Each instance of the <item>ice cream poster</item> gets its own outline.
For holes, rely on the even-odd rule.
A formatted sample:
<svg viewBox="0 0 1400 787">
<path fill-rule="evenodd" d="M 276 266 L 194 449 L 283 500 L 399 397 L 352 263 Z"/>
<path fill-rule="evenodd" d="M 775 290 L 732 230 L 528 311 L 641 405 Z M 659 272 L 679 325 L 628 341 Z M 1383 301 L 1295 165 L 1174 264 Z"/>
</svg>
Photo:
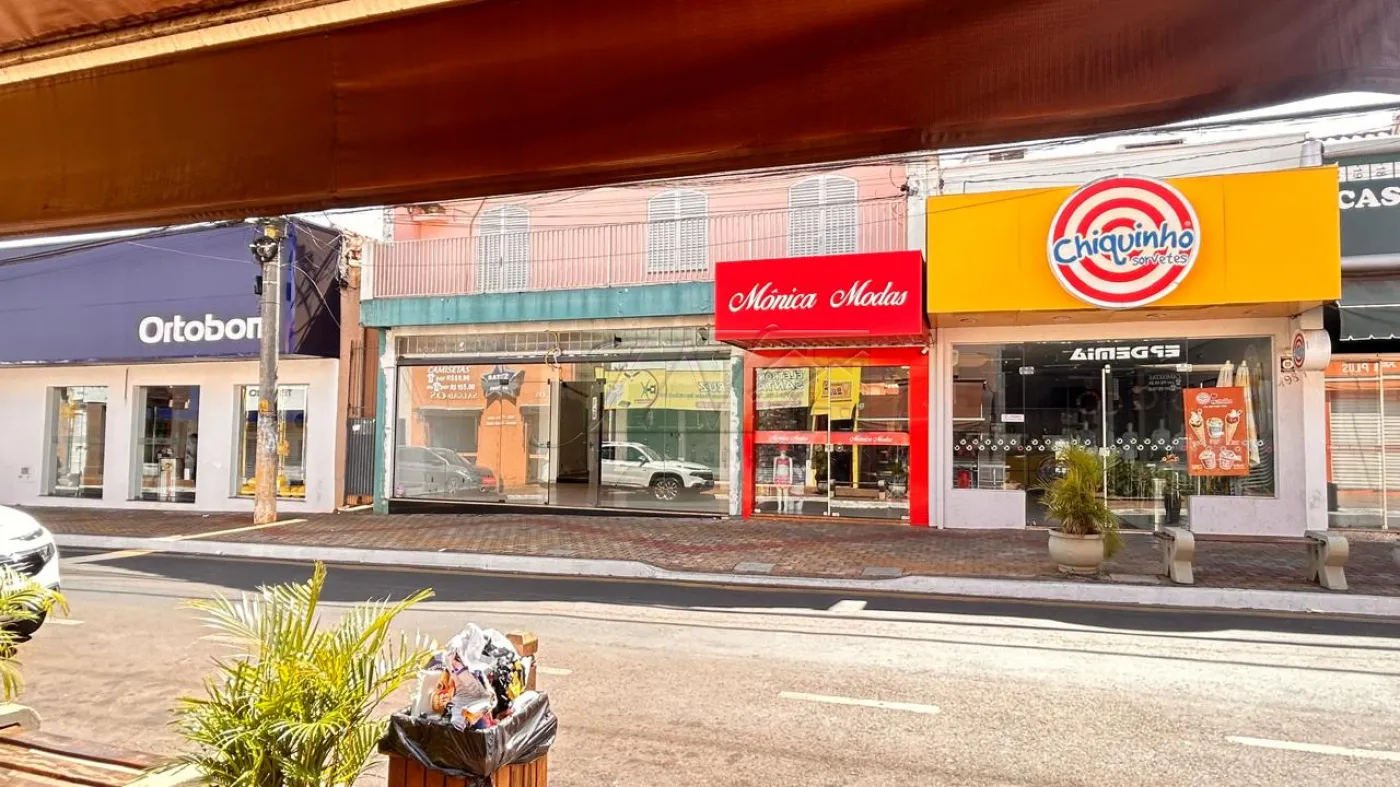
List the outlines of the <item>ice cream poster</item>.
<svg viewBox="0 0 1400 787">
<path fill-rule="evenodd" d="M 1246 424 L 1245 389 L 1240 387 L 1196 388 L 1184 390 L 1187 446 L 1187 469 L 1190 476 L 1243 476 L 1248 474 L 1249 458 L 1247 443 L 1248 431 Z"/>
</svg>

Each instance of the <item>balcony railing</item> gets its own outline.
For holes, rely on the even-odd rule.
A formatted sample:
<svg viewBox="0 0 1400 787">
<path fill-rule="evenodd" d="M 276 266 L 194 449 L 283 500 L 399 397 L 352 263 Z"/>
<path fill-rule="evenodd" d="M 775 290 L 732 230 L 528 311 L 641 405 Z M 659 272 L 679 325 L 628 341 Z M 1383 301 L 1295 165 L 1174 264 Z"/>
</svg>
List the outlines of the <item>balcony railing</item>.
<svg viewBox="0 0 1400 787">
<path fill-rule="evenodd" d="M 707 216 L 676 233 L 676 242 L 649 237 L 649 223 L 612 224 L 538 229 L 516 236 L 446 238 L 370 244 L 365 263 L 372 278 L 373 298 L 473 294 L 495 292 L 577 289 L 712 280 L 716 262 L 786 257 L 791 254 L 789 211 L 777 210 Z M 858 203 L 853 240 L 849 228 L 829 228 L 822 245 L 830 254 L 839 251 L 877 252 L 907 249 L 905 199 L 893 198 Z M 481 260 L 483 249 L 493 258 Z"/>
</svg>

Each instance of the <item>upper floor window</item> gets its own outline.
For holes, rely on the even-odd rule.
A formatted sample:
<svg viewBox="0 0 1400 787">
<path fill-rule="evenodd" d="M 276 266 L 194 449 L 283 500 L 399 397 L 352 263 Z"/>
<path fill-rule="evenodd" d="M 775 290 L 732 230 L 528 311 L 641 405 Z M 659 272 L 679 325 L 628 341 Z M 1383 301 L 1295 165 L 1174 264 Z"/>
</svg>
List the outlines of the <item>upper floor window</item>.
<svg viewBox="0 0 1400 787">
<path fill-rule="evenodd" d="M 789 194 L 789 256 L 801 256 L 852 253 L 858 251 L 857 207 L 857 184 L 852 178 L 835 175 L 820 175 L 807 178 L 793 185 Z"/>
<path fill-rule="evenodd" d="M 481 292 L 521 291 L 528 288 L 531 250 L 530 222 L 529 211 L 517 205 L 504 205 L 483 211 L 478 223 L 476 289 Z"/>
<path fill-rule="evenodd" d="M 647 270 L 651 273 L 659 273 L 706 270 L 708 266 L 708 197 L 703 191 L 676 189 L 658 194 L 649 201 L 647 233 Z"/>
</svg>

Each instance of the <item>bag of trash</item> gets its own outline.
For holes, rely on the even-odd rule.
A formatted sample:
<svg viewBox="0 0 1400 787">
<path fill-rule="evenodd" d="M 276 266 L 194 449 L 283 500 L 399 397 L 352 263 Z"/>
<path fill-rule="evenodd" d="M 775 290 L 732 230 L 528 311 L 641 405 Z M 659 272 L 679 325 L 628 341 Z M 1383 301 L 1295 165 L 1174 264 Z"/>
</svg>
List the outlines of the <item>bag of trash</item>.
<svg viewBox="0 0 1400 787">
<path fill-rule="evenodd" d="M 379 743 L 380 753 L 408 758 L 423 766 L 467 781 L 469 787 L 490 787 L 492 774 L 508 765 L 529 763 L 547 753 L 554 743 L 559 722 L 550 707 L 547 695 L 535 692 L 527 692 L 513 702 L 511 715 L 495 726 L 487 729 L 460 730 L 436 720 L 415 718 L 403 713 L 392 714 L 385 737 Z"/>
</svg>

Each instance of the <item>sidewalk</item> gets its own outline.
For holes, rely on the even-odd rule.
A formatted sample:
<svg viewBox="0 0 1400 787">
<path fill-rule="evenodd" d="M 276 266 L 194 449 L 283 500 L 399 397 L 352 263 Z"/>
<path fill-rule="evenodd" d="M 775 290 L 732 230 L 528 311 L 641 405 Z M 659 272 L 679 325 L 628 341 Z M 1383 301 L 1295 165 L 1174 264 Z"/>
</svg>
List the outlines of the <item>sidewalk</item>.
<svg viewBox="0 0 1400 787">
<path fill-rule="evenodd" d="M 253 529 L 247 514 L 202 514 L 90 509 L 31 509 L 55 534 L 140 539 L 158 538 L 299 547 L 497 555 L 597 561 L 634 561 L 675 572 L 825 579 L 885 579 L 911 576 L 984 578 L 1134 585 L 1170 585 L 1156 573 L 1161 569 L 1155 541 L 1149 533 L 1127 532 L 1127 544 L 1100 578 L 1066 580 L 1048 559 L 1044 531 L 959 531 L 834 521 L 674 519 L 639 517 L 588 517 L 539 514 L 485 515 L 377 515 L 367 512 L 299 516 L 300 521 Z M 1199 587 L 1286 591 L 1339 595 L 1305 582 L 1306 552 L 1301 545 L 1209 542 L 1198 545 L 1195 577 Z M 1400 569 L 1393 554 L 1400 545 L 1400 533 L 1348 531 L 1352 553 L 1346 569 L 1351 594 L 1400 597 Z"/>
</svg>

